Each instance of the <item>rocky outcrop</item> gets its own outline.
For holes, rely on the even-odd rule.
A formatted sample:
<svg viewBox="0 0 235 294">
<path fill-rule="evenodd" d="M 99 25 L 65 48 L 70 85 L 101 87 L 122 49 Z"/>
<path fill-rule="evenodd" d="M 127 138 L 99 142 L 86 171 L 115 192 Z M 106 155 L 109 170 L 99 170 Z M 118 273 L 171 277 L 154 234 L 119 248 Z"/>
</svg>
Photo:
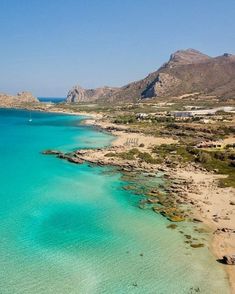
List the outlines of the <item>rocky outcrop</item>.
<svg viewBox="0 0 235 294">
<path fill-rule="evenodd" d="M 57 150 L 53 150 L 49 149 L 49 150 L 42 151 L 42 154 L 45 155 L 53 155 L 61 159 L 67 160 L 68 161 L 72 163 L 79 164 L 81 164 L 85 161 L 78 156 L 80 155 L 74 152 L 68 153 L 64 153 L 62 152 Z"/>
<path fill-rule="evenodd" d="M 16 94 L 16 96 L 4 94 L 0 93 L 0 106 L 3 107 L 14 107 L 19 106 L 23 104 L 32 103 L 36 103 L 40 101 L 29 92 L 21 92 Z"/>
<path fill-rule="evenodd" d="M 169 62 L 162 66 L 171 67 L 169 68 L 174 67 L 180 65 L 192 64 L 206 62 L 210 60 L 212 58 L 207 55 L 204 54 L 197 50 L 193 49 L 189 49 L 185 50 L 181 50 L 174 52 L 176 53 L 171 54 L 169 61 Z"/>
<path fill-rule="evenodd" d="M 93 89 L 84 89 L 78 85 L 76 86 L 68 92 L 67 98 L 66 101 L 70 103 L 71 102 L 93 102 L 97 100 L 108 99 L 117 91 L 117 88 L 106 87 Z"/>
<path fill-rule="evenodd" d="M 223 256 L 223 260 L 222 258 L 223 263 L 230 265 L 235 265 L 235 254 L 231 255 L 227 255 Z"/>
<path fill-rule="evenodd" d="M 177 87 L 182 82 L 174 76 L 167 73 L 159 73 L 159 74 L 155 80 L 150 84 L 142 94 L 143 96 L 148 97 L 152 97 L 163 96 L 170 92 L 173 87 Z"/>
<path fill-rule="evenodd" d="M 18 100 L 21 102 L 29 102 L 27 103 L 34 102 L 39 102 L 39 101 L 36 97 L 35 98 L 31 92 L 24 91 L 22 92 L 17 93 L 16 98 Z"/>
<path fill-rule="evenodd" d="M 62 155 L 63 153 L 62 152 L 57 150 L 53 150 L 49 149 L 50 150 L 46 150 L 42 152 L 42 154 L 47 155 Z"/>
</svg>

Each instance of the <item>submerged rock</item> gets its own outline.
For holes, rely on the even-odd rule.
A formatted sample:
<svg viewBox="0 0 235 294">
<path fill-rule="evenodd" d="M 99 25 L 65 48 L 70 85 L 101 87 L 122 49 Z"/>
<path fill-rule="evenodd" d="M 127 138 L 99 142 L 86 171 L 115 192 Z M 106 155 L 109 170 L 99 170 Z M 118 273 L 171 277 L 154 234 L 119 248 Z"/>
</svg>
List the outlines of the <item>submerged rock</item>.
<svg viewBox="0 0 235 294">
<path fill-rule="evenodd" d="M 67 159 L 68 161 L 73 163 L 80 164 L 84 163 L 85 162 L 81 159 L 76 157 L 67 157 Z"/>
<path fill-rule="evenodd" d="M 189 245 L 193 248 L 199 248 L 204 247 L 204 244 L 203 243 L 200 243 L 196 244 L 191 244 Z"/>
<path fill-rule="evenodd" d="M 157 206 L 153 207 L 153 209 L 155 212 L 159 213 L 165 217 L 169 220 L 173 222 L 178 222 L 185 221 L 185 218 L 183 212 L 179 211 L 176 207 L 167 207 L 169 208 L 163 207 L 158 207 Z"/>
<path fill-rule="evenodd" d="M 65 154 L 62 153 L 58 154 L 58 158 L 67 160 L 68 161 L 72 163 L 79 164 L 85 163 L 84 162 L 84 160 L 80 159 L 82 158 L 76 157 L 73 153 L 69 154 Z"/>
<path fill-rule="evenodd" d="M 63 153 L 57 150 L 52 150 L 48 149 L 50 150 L 46 150 L 42 152 L 42 154 L 47 155 L 59 155 Z"/>
<path fill-rule="evenodd" d="M 177 227 L 177 225 L 175 224 L 171 224 L 167 226 L 167 228 L 174 229 L 178 228 Z"/>
</svg>

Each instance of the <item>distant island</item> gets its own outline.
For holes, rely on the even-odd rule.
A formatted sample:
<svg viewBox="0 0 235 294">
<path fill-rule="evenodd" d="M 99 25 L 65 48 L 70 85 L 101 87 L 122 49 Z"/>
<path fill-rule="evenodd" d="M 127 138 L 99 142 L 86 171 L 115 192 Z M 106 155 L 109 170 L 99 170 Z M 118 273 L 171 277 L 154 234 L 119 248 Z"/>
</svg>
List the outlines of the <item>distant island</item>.
<svg viewBox="0 0 235 294">
<path fill-rule="evenodd" d="M 10 107 L 8 108 L 15 107 L 19 107 L 24 104 L 28 103 L 30 104 L 37 103 L 39 102 L 38 98 L 34 97 L 32 93 L 30 92 L 23 91 L 18 93 L 15 96 L 7 94 L 1 93 L 0 94 L 0 107 Z"/>
</svg>

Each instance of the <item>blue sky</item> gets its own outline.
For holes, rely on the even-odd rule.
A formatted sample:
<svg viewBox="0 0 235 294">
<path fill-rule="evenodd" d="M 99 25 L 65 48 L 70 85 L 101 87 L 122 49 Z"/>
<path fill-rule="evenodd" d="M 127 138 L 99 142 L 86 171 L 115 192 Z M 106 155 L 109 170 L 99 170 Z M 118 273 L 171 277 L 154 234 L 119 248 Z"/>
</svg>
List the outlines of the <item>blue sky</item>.
<svg viewBox="0 0 235 294">
<path fill-rule="evenodd" d="M 229 0 L 69 0 L 0 0 L 0 92 L 14 93 L 23 90 L 29 90 L 38 96 L 49 96 L 60 97 L 65 96 L 68 90 L 75 84 L 79 84 L 84 87 L 95 87 L 107 85 L 114 86 L 123 85 L 131 81 L 140 79 L 156 69 L 169 58 L 170 54 L 179 49 L 194 48 L 213 56 L 221 55 L 225 52 L 235 53 L 235 0 Z"/>
</svg>

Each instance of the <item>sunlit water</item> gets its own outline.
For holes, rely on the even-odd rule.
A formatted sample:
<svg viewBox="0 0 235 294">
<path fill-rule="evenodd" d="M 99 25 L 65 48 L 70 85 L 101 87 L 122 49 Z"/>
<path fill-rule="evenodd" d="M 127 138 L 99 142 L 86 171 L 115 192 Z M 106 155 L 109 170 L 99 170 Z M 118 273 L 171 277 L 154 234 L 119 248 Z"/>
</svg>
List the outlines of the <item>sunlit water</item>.
<svg viewBox="0 0 235 294">
<path fill-rule="evenodd" d="M 33 121 L 29 123 L 29 113 L 24 111 L 0 110 L 0 239 L 0 294 L 25 294 L 122 293 L 197 293 L 198 289 L 203 293 L 228 293 L 228 282 L 222 267 L 211 254 L 207 247 L 194 249 L 186 245 L 184 236 L 177 230 L 167 229 L 168 221 L 150 210 L 142 210 L 137 207 L 139 197 L 121 188 L 128 183 L 122 182 L 120 173 L 106 174 L 107 168 L 90 167 L 86 164 L 76 165 L 58 159 L 54 157 L 41 155 L 40 151 L 51 148 L 69 151 L 77 147 L 100 147 L 109 144 L 113 137 L 78 124 L 82 118 L 42 113 L 32 113 Z M 194 227 L 189 223 L 180 225 L 181 229 L 191 233 Z M 208 238 L 206 234 L 203 238 Z"/>
</svg>

